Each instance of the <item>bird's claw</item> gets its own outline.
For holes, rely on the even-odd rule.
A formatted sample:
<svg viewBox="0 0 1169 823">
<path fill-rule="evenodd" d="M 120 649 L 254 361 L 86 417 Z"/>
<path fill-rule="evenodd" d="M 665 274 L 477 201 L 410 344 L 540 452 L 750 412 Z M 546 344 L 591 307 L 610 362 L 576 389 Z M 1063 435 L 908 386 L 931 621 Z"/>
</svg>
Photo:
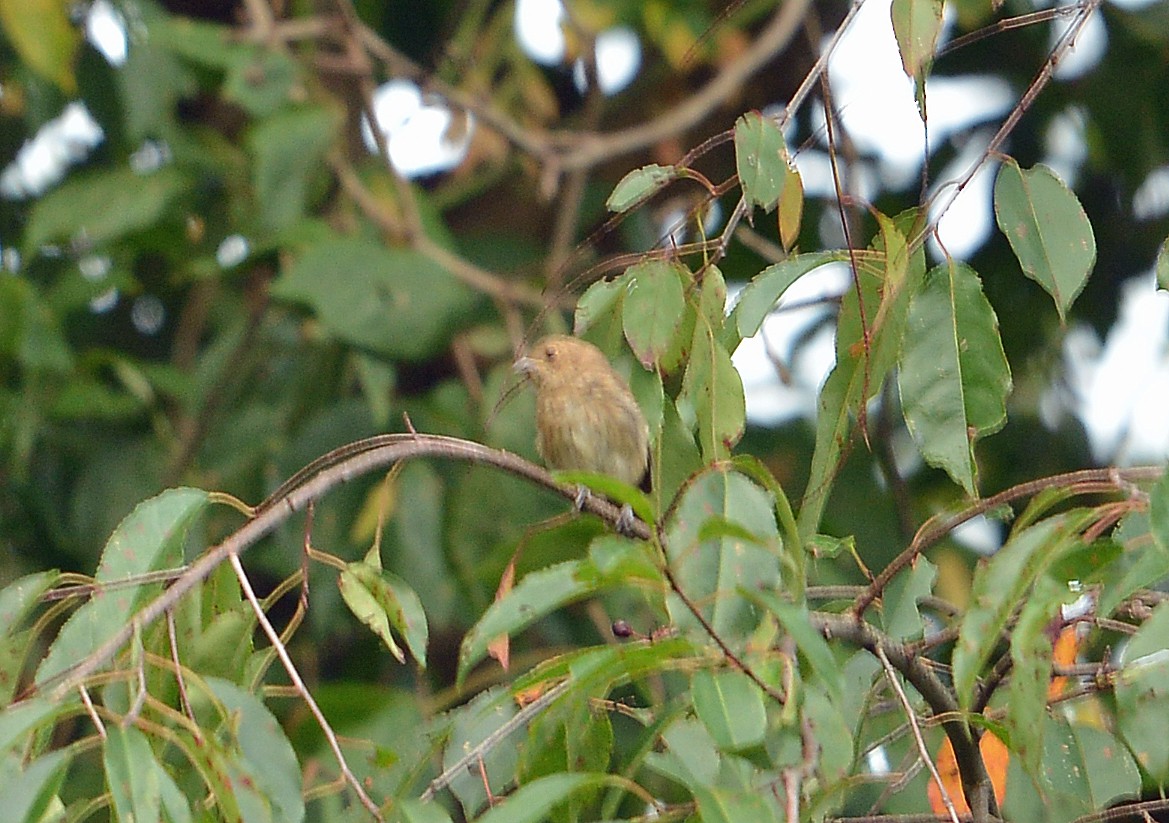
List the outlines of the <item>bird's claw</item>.
<svg viewBox="0 0 1169 823">
<path fill-rule="evenodd" d="M 627 537 L 632 537 L 635 518 L 632 508 L 629 504 L 624 504 L 621 508 L 615 527 L 618 533 Z"/>
<path fill-rule="evenodd" d="M 578 485 L 576 488 L 576 495 L 574 501 L 575 510 L 578 512 L 582 511 L 590 493 L 587 487 L 583 485 Z"/>
</svg>

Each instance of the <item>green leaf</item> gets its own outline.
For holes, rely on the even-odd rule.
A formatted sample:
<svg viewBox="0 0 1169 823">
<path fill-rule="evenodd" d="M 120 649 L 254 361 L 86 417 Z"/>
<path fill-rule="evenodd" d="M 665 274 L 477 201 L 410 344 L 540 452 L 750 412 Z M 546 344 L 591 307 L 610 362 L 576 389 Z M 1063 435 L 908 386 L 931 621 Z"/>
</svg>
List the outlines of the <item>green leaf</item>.
<svg viewBox="0 0 1169 823">
<path fill-rule="evenodd" d="M 264 46 L 241 49 L 229 69 L 223 85 L 222 92 L 224 99 L 237 103 L 249 113 L 257 117 L 266 117 L 288 103 L 293 95 L 294 85 L 298 79 L 298 66 L 294 59 L 285 51 Z"/>
<path fill-rule="evenodd" d="M 33 205 L 25 235 L 25 249 L 30 253 L 50 242 L 83 239 L 87 245 L 98 246 L 136 231 L 150 227 L 159 222 L 173 203 L 187 193 L 190 181 L 175 166 L 167 166 L 148 174 L 140 174 L 127 168 L 94 172 L 74 177 L 36 201 Z"/>
<path fill-rule="evenodd" d="M 0 711 L 0 751 L 6 751 L 17 746 L 23 748 L 26 735 L 41 726 L 47 728 L 61 717 L 78 709 L 80 700 L 55 702 L 44 698 L 33 697 L 8 706 Z"/>
<path fill-rule="evenodd" d="M 919 555 L 908 569 L 893 578 L 882 598 L 883 606 L 881 618 L 886 634 L 897 640 L 918 639 L 923 638 L 925 626 L 918 607 L 918 601 L 931 595 L 937 578 L 937 567 Z"/>
<path fill-rule="evenodd" d="M 26 765 L 13 753 L 7 752 L 0 756 L 0 806 L 3 810 L 4 819 L 13 823 L 39 823 L 52 819 L 62 819 L 48 814 L 51 805 L 60 804 L 58 796 L 74 754 L 73 750 L 66 748 L 37 757 Z"/>
<path fill-rule="evenodd" d="M 1007 158 L 1001 166 L 994 188 L 994 204 L 997 223 L 1008 239 L 1025 274 L 1037 282 L 1053 297 L 1061 320 L 1066 319 L 1066 313 L 1083 287 L 1095 263 L 1096 246 L 1092 227 L 1077 197 L 1050 169 L 1042 165 L 1023 171 L 1013 159 Z"/>
<path fill-rule="evenodd" d="M 832 699 L 839 700 L 843 690 L 842 670 L 826 640 L 812 625 L 806 607 L 781 600 L 774 590 L 744 589 L 743 593 L 775 615 L 780 625 L 795 643 L 797 650 Z"/>
<path fill-rule="evenodd" d="M 1169 291 L 1169 237 L 1159 246 L 1155 264 L 1156 280 L 1158 289 Z"/>
<path fill-rule="evenodd" d="M 70 4 L 64 0 L 0 0 L 0 21 L 7 35 L 7 39 L 25 64 L 35 72 L 54 83 L 66 96 L 77 94 L 77 84 L 73 69 L 74 59 L 81 42 L 80 32 L 69 20 Z"/>
<path fill-rule="evenodd" d="M 592 284 L 578 300 L 574 314 L 574 335 L 583 337 L 588 332 L 615 327 L 621 329 L 621 311 L 628 288 L 628 277 L 623 274 L 611 280 L 600 280 Z M 600 337 L 604 338 L 610 336 L 602 333 Z"/>
<path fill-rule="evenodd" d="M 458 678 L 460 684 L 472 667 L 483 658 L 491 641 L 502 635 L 512 635 L 554 610 L 599 591 L 608 581 L 601 577 L 589 563 L 578 561 L 568 561 L 525 575 L 506 597 L 493 603 L 464 638 L 460 648 Z"/>
<path fill-rule="evenodd" d="M 1169 603 L 1157 607 L 1123 649 L 1121 669 L 1116 678 L 1115 689 L 1119 730 L 1140 765 L 1160 787 L 1169 786 Z"/>
<path fill-rule="evenodd" d="M 1117 607 L 1140 589 L 1152 587 L 1169 576 L 1169 546 L 1163 545 L 1156 530 L 1152 531 L 1154 539 L 1149 541 L 1151 515 L 1147 512 L 1132 512 L 1125 516 L 1113 534 L 1114 539 L 1121 545 L 1123 551 L 1106 578 L 1098 599 L 1098 613 L 1109 617 Z M 1150 491 L 1149 507 L 1151 511 L 1161 506 L 1169 510 L 1169 482 L 1163 477 Z"/>
<path fill-rule="evenodd" d="M 216 678 L 207 678 L 206 683 L 227 714 L 221 731 L 229 730 L 234 743 L 230 756 L 231 782 L 241 800 L 247 801 L 249 808 L 264 809 L 263 818 L 275 822 L 299 823 L 304 819 L 305 809 L 302 794 L 302 777 L 296 754 L 276 719 L 265 705 L 253 694 L 230 682 Z"/>
<path fill-rule="evenodd" d="M 764 590 L 780 584 L 779 540 L 772 501 L 762 489 L 740 474 L 712 468 L 697 476 L 685 487 L 666 527 L 665 544 L 668 559 L 677 584 L 692 604 L 696 604 L 706 620 L 723 639 L 734 647 L 749 636 L 759 621 L 757 607 L 740 592 L 743 588 Z M 703 540 L 699 537 L 710 518 L 718 518 L 737 524 L 755 537 L 754 541 L 727 536 Z M 675 625 L 705 637 L 705 633 L 689 610 L 676 595 L 670 594 L 666 601 Z"/>
<path fill-rule="evenodd" d="M 996 315 L 983 293 L 978 275 L 966 265 L 949 262 L 938 266 L 928 273 L 920 291 L 912 298 L 899 365 L 898 380 L 903 414 L 909 429 L 929 465 L 942 468 L 973 497 L 977 492 L 977 468 L 972 447 L 978 438 L 1000 429 L 1006 420 L 1006 398 L 1011 389 L 1011 374 L 999 335 Z"/>
<path fill-rule="evenodd" d="M 425 802 L 410 798 L 397 800 L 393 805 L 387 818 L 390 823 L 451 823 L 451 818 L 448 812 L 439 804 L 432 802 Z"/>
<path fill-rule="evenodd" d="M 873 242 L 875 254 L 858 262 L 855 276 L 859 285 L 845 294 L 837 324 L 837 363 L 821 388 L 816 425 L 816 439 L 807 489 L 798 520 L 801 538 L 806 540 L 819 531 L 820 519 L 830 494 L 856 418 L 869 400 L 879 392 L 886 376 L 895 363 L 902 344 L 911 299 L 925 275 L 924 256 L 920 249 L 911 252 L 906 237 L 918 226 L 920 213 L 910 210 L 892 219 L 878 213 L 880 232 Z"/>
<path fill-rule="evenodd" d="M 762 743 L 767 726 L 767 721 L 762 692 L 748 676 L 737 670 L 717 671 L 700 670 L 691 677 L 691 693 L 696 713 L 720 749 L 727 751 L 737 751 Z"/>
<path fill-rule="evenodd" d="M 337 239 L 312 244 L 272 285 L 272 294 L 277 298 L 308 304 L 324 326 L 334 337 L 392 358 L 419 360 L 441 351 L 477 302 L 477 297 L 429 257 L 413 251 L 386 247 L 367 240 Z"/>
<path fill-rule="evenodd" d="M 103 763 L 114 809 L 119 820 L 126 821 L 153 821 L 161 819 L 162 793 L 159 777 L 160 768 L 146 736 L 134 726 L 124 727 L 116 723 L 108 728 L 103 747 Z"/>
<path fill-rule="evenodd" d="M 248 147 L 255 159 L 253 166 L 253 178 L 260 219 L 265 228 L 273 232 L 289 227 L 305 215 L 310 179 L 320 171 L 322 157 L 336 137 L 338 122 L 332 111 L 319 107 L 305 107 L 279 113 L 261 120 L 248 134 Z"/>
<path fill-rule="evenodd" d="M 487 739 L 500 733 L 501 729 L 515 717 L 517 709 L 507 690 L 496 687 L 481 692 L 464 705 L 452 711 L 449 737 L 444 747 L 442 765 L 444 771 L 450 770 L 470 751 Z M 462 805 L 465 819 L 472 819 L 477 811 L 487 802 L 486 781 L 493 795 L 497 795 L 508 785 L 514 781 L 519 758 L 516 734 L 523 729 L 522 724 L 500 740 L 501 744 L 484 748 L 482 759 L 471 768 L 455 772 L 449 788 Z"/>
<path fill-rule="evenodd" d="M 781 194 L 787 173 L 786 150 L 782 133 L 774 119 L 767 117 L 756 111 L 745 113 L 737 120 L 734 129 L 734 141 L 736 156 L 736 167 L 747 203 L 758 205 L 768 211 L 775 206 Z"/>
<path fill-rule="evenodd" d="M 1047 576 L 1041 576 L 1025 599 L 1011 635 L 1010 650 L 1013 665 L 1007 688 L 1007 714 L 1005 726 L 1010 730 L 1010 748 L 1031 775 L 1039 775 L 1043 765 L 1045 728 L 1047 720 L 1047 695 L 1052 671 L 1053 647 L 1052 623 L 1060 616 L 1060 606 L 1070 593 L 1066 585 Z"/>
<path fill-rule="evenodd" d="M 741 823 L 741 821 L 755 821 L 762 823 L 781 820 L 774 813 L 764 796 L 756 793 L 742 791 L 737 788 L 726 788 L 714 786 L 697 786 L 693 790 L 701 820 L 705 823 Z"/>
<path fill-rule="evenodd" d="M 25 576 L 11 583 L 0 592 L 0 707 L 7 706 L 13 697 L 26 663 L 26 658 L 32 647 L 33 632 L 25 627 L 25 620 L 38 605 L 41 594 L 53 586 L 60 577 L 57 571 L 46 571 Z"/>
<path fill-rule="evenodd" d="M 627 173 L 617 185 L 606 201 L 606 208 L 613 212 L 623 212 L 636 205 L 665 186 L 677 176 L 676 170 L 672 167 L 651 164 Z"/>
<path fill-rule="evenodd" d="M 417 594 L 399 577 L 366 561 L 349 563 L 340 575 L 338 585 L 345 603 L 356 616 L 380 637 L 400 663 L 405 663 L 404 655 L 393 639 L 391 628 L 404 638 L 411 654 L 421 667 L 425 668 L 428 637 L 428 624 L 422 603 Z"/>
<path fill-rule="evenodd" d="M 1116 801 L 1126 797 L 1135 798 L 1140 791 L 1140 774 L 1132 758 L 1118 739 L 1105 731 L 1081 725 L 1072 725 L 1056 714 L 1046 725 L 1042 753 L 1043 773 L 1037 781 L 1028 778 L 1016 759 L 1012 757 L 1003 809 L 1003 819 L 1049 823 L 1066 823 L 1114 805 Z"/>
<path fill-rule="evenodd" d="M 1012 536 L 992 558 L 977 569 L 971 588 L 969 609 L 964 617 L 952 658 L 954 686 L 961 708 L 968 711 L 973 702 L 975 694 L 974 685 L 1005 629 L 1012 614 L 1039 575 L 1065 550 L 1079 540 L 1079 531 L 1091 514 L 1079 511 L 1053 517 Z"/>
<path fill-rule="evenodd" d="M 717 339 L 709 325 L 700 322 L 696 325 L 691 354 L 684 377 L 679 401 L 688 403 L 695 413 L 698 424 L 698 437 L 704 459 L 709 462 L 727 457 L 744 432 L 746 423 L 744 391 L 740 375 L 734 367 L 730 355 Z"/>
<path fill-rule="evenodd" d="M 626 272 L 628 284 L 622 311 L 622 320 L 625 337 L 634 353 L 647 369 L 655 368 L 674 340 L 686 303 L 682 283 L 689 278 L 689 273 L 679 263 L 650 260 L 631 266 Z"/>
<path fill-rule="evenodd" d="M 117 583 L 144 573 L 175 568 L 183 564 L 183 546 L 189 526 L 208 504 L 209 496 L 205 491 L 189 488 L 178 488 L 168 490 L 138 505 L 119 525 L 105 546 L 95 577 L 97 583 Z M 123 629 L 138 609 L 162 590 L 160 582 L 108 590 L 99 590 L 66 621 L 37 671 L 36 682 L 42 684 L 82 660 L 112 635 Z"/>
<path fill-rule="evenodd" d="M 943 3 L 938 0 L 893 0 L 891 11 L 892 24 L 905 72 L 911 78 L 920 81 L 925 71 L 932 62 L 942 24 Z"/>
<path fill-rule="evenodd" d="M 566 801 L 575 793 L 585 789 L 594 789 L 609 785 L 618 785 L 618 780 L 605 774 L 567 773 L 547 776 L 526 784 L 507 797 L 504 801 L 480 817 L 474 819 L 479 823 L 538 823 L 548 819 L 551 811 Z"/>
<path fill-rule="evenodd" d="M 74 367 L 74 355 L 61 327 L 61 318 L 42 297 L 26 278 L 0 277 L 0 355 L 16 359 L 22 367 L 33 372 L 69 373 Z"/>
<path fill-rule="evenodd" d="M 666 752 L 653 752 L 646 756 L 646 765 L 655 771 L 684 786 L 694 792 L 715 782 L 722 759 L 708 731 L 698 720 L 685 716 L 673 721 L 660 735 L 666 747 Z"/>
</svg>

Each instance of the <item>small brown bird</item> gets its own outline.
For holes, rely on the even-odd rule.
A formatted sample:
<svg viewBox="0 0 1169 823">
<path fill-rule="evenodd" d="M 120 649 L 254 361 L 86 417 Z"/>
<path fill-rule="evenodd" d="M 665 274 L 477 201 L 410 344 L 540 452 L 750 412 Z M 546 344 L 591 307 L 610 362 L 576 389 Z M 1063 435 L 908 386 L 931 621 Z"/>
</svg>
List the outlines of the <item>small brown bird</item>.
<svg viewBox="0 0 1169 823">
<path fill-rule="evenodd" d="M 539 340 L 515 365 L 516 370 L 530 377 L 536 388 L 537 450 L 549 468 L 560 470 L 577 470 L 605 474 L 635 487 L 645 476 L 648 460 L 648 425 L 627 384 L 614 370 L 602 352 L 589 342 L 568 336 L 552 335 Z"/>
</svg>

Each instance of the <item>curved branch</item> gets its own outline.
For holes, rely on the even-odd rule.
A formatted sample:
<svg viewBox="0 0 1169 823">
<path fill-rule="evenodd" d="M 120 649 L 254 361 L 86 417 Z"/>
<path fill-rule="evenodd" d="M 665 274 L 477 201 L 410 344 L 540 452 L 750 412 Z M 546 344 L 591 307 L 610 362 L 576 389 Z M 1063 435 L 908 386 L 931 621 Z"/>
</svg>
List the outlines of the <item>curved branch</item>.
<svg viewBox="0 0 1169 823">
<path fill-rule="evenodd" d="M 941 724 L 952 745 L 964 792 L 976 822 L 987 820 L 989 816 L 998 814 L 990 780 L 981 757 L 977 741 L 964 721 L 954 696 L 920 658 L 911 653 L 905 645 L 894 640 L 871 625 L 848 616 L 813 612 L 811 616 L 812 623 L 827 639 L 838 638 L 868 651 L 880 659 L 882 652 L 891 665 L 918 691 L 934 713 L 943 718 Z"/>
<path fill-rule="evenodd" d="M 350 444 L 315 461 L 292 478 L 256 509 L 253 517 L 240 528 L 189 566 L 164 592 L 142 608 L 122 627 L 85 658 L 56 676 L 34 686 L 24 698 L 51 690 L 52 699 L 59 700 L 109 661 L 134 634 L 161 617 L 226 560 L 242 552 L 269 534 L 293 515 L 338 486 L 352 479 L 409 459 L 436 457 L 493 466 L 536 483 L 569 500 L 577 500 L 578 487 L 556 482 L 546 470 L 514 454 L 458 438 L 423 434 L 385 434 Z M 625 528 L 620 507 L 596 495 L 584 495 L 581 509 L 598 516 L 616 528 L 620 521 Z M 645 523 L 635 520 L 625 531 L 641 539 L 651 539 L 651 534 Z"/>
<path fill-rule="evenodd" d="M 1065 486 L 1080 494 L 1125 491 L 1135 482 L 1158 480 L 1164 472 L 1164 466 L 1147 467 L 1087 469 L 1055 475 L 1019 484 L 989 497 L 976 500 L 959 512 L 952 514 L 941 513 L 930 518 L 921 526 L 908 547 L 889 563 L 855 600 L 849 612 L 858 621 L 870 605 L 878 598 L 895 575 L 912 563 L 915 558 L 958 526 L 979 515 L 1021 498 L 1032 496 L 1043 490 Z"/>
</svg>

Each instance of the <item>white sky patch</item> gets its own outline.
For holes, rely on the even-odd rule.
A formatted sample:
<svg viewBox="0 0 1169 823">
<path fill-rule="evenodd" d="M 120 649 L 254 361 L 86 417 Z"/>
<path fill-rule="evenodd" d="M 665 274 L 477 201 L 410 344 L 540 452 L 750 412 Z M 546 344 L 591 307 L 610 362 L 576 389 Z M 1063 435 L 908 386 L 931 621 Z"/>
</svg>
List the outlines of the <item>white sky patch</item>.
<svg viewBox="0 0 1169 823">
<path fill-rule="evenodd" d="M 10 199 L 20 199 L 41 194 L 61 179 L 70 165 L 84 159 L 92 148 L 101 142 L 105 134 L 83 103 L 75 101 L 67 104 L 61 115 L 44 124 L 33 138 L 22 145 L 15 158 L 0 174 L 0 196 Z"/>
<path fill-rule="evenodd" d="M 89 7 L 85 20 L 85 28 L 86 38 L 106 59 L 112 66 L 120 66 L 125 63 L 128 48 L 125 21 L 120 12 L 107 0 L 96 0 Z"/>
<path fill-rule="evenodd" d="M 837 309 L 833 300 L 849 287 L 851 279 L 847 265 L 834 263 L 817 268 L 800 278 L 785 292 L 776 309 L 766 318 L 760 333 L 742 342 L 733 356 L 733 363 L 739 371 L 744 384 L 748 420 L 755 425 L 776 425 L 795 418 L 814 418 L 819 389 L 835 362 L 834 324 L 831 319 Z M 771 356 L 776 358 L 785 372 L 783 380 Z M 730 295 L 731 304 L 737 299 L 738 290 Z"/>
<path fill-rule="evenodd" d="M 1134 193 L 1132 206 L 1135 217 L 1139 220 L 1148 220 L 1160 218 L 1169 213 L 1169 166 L 1160 166 L 1149 174 Z"/>
<path fill-rule="evenodd" d="M 972 550 L 981 555 L 991 555 L 1002 546 L 1002 527 L 1000 523 L 990 520 L 984 515 L 978 515 L 956 527 L 951 531 L 951 535 L 956 542 L 963 546 Z"/>
<path fill-rule="evenodd" d="M 1097 350 L 1091 344 L 1095 334 L 1086 328 L 1077 329 L 1065 344 L 1068 379 L 1075 391 L 1073 410 L 1086 430 L 1094 458 L 1100 462 L 1124 465 L 1160 460 L 1169 455 L 1169 416 L 1165 411 L 1169 406 L 1169 294 L 1156 290 L 1153 275 L 1149 274 L 1129 279 L 1122 287 L 1119 318 Z"/>
<path fill-rule="evenodd" d="M 1081 29 L 1075 41 L 1055 66 L 1054 77 L 1058 80 L 1066 81 L 1079 78 L 1096 67 L 1107 51 L 1108 41 L 1107 29 L 1101 13 L 1091 15 Z M 1049 40 L 1050 46 L 1054 47 L 1077 18 L 1075 13 L 1052 20 Z"/>
<path fill-rule="evenodd" d="M 565 9 L 559 0 L 517 0 L 515 10 L 515 30 L 518 41 L 525 54 L 534 61 L 543 65 L 557 65 L 564 61 L 566 50 L 565 36 L 561 27 L 565 17 Z"/>
<path fill-rule="evenodd" d="M 969 259 L 986 241 L 994 228 L 992 201 L 997 164 L 983 163 L 963 190 L 956 193 L 953 181 L 961 179 L 982 156 L 993 134 L 989 129 L 972 136 L 956 157 L 939 174 L 940 188 L 936 190 L 930 206 L 930 218 L 937 221 L 937 235 L 949 256 L 959 259 Z M 927 245 L 936 261 L 944 258 L 935 238 L 929 237 Z"/>
<path fill-rule="evenodd" d="M 469 114 L 465 125 L 457 136 L 452 136 L 454 117 L 449 108 L 424 101 L 419 87 L 410 80 L 395 79 L 384 84 L 375 91 L 373 97 L 374 114 L 387 141 L 390 160 L 396 170 L 405 177 L 409 178 L 446 171 L 458 165 L 466 156 L 474 126 Z M 367 122 L 363 132 L 368 150 L 376 152 L 376 144 Z"/>
<path fill-rule="evenodd" d="M 641 64 L 641 51 L 640 40 L 635 32 L 627 27 L 618 27 L 604 31 L 597 37 L 595 47 L 595 57 L 598 85 L 603 94 L 610 96 L 626 88 L 636 76 Z M 587 89 L 584 60 L 578 60 L 574 66 L 574 81 L 578 90 L 583 94 Z"/>
</svg>

